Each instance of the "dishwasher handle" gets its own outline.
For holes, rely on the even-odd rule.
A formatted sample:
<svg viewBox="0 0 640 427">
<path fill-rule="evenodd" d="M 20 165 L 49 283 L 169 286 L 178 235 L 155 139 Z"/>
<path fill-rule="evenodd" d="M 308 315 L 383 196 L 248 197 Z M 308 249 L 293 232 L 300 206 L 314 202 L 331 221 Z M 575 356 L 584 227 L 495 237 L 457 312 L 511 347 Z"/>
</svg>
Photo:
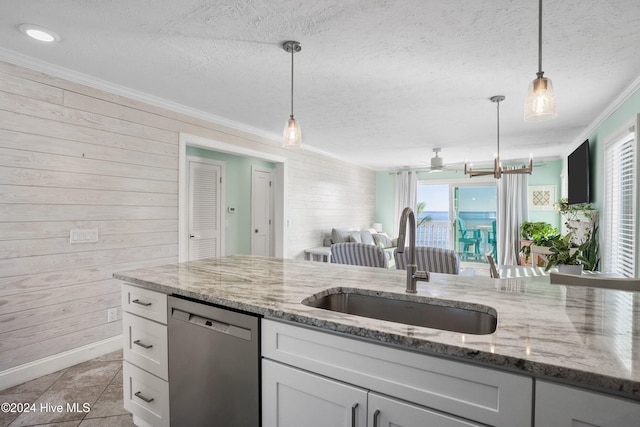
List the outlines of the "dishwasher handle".
<svg viewBox="0 0 640 427">
<path fill-rule="evenodd" d="M 207 328 L 213 331 L 236 337 L 244 340 L 251 341 L 251 330 L 246 328 L 234 325 L 198 315 L 196 314 L 187 312 L 176 308 L 172 308 L 172 318 L 203 327 Z"/>
</svg>

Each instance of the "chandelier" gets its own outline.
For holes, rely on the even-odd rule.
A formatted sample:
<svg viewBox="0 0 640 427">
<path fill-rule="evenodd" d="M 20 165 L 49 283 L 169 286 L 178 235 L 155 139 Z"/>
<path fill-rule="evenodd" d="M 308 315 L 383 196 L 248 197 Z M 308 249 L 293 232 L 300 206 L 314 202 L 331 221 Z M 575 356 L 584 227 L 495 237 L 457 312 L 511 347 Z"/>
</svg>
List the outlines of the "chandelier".
<svg viewBox="0 0 640 427">
<path fill-rule="evenodd" d="M 494 159 L 494 166 L 492 170 L 474 170 L 472 164 L 468 164 L 465 161 L 464 169 L 464 173 L 471 177 L 493 175 L 495 179 L 500 179 L 503 174 L 531 174 L 533 169 L 533 161 L 531 155 L 527 166 L 503 168 L 500 158 L 500 102 L 505 100 L 505 96 L 501 95 L 497 95 L 490 98 L 491 102 L 497 103 L 497 153 Z"/>
</svg>

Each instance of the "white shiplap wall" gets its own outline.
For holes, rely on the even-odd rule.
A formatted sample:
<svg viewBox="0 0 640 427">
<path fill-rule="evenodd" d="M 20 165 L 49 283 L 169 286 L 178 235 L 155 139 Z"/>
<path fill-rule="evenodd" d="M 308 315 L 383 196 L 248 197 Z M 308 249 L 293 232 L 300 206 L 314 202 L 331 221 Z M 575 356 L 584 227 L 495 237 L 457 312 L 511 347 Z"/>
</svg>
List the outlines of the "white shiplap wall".
<svg viewBox="0 0 640 427">
<path fill-rule="evenodd" d="M 0 61 L 0 372 L 118 335 L 122 329 L 121 321 L 107 323 L 107 308 L 120 307 L 119 282 L 111 278 L 114 271 L 177 261 L 178 199 L 178 133 L 183 132 L 287 157 L 288 228 L 286 257 L 301 257 L 304 248 L 320 245 L 322 236 L 334 227 L 351 228 L 371 227 L 375 210 L 375 175 L 373 171 L 355 166 L 307 150 L 287 151 L 264 139 L 189 116 L 95 89 Z M 69 231 L 73 228 L 98 228 L 99 243 L 69 244 Z"/>
</svg>

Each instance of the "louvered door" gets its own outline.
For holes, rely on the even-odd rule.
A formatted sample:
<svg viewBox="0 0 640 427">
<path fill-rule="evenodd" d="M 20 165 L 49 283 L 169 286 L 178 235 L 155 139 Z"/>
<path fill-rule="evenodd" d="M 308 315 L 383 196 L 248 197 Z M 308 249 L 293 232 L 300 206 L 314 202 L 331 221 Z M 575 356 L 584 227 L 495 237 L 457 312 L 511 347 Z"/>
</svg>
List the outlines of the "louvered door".
<svg viewBox="0 0 640 427">
<path fill-rule="evenodd" d="M 223 215 L 221 199 L 222 189 L 222 176 L 223 164 L 206 159 L 194 160 L 189 159 L 189 186 L 188 199 L 189 213 L 188 217 L 189 247 L 188 260 L 195 260 L 205 258 L 221 256 L 221 231 Z"/>
</svg>

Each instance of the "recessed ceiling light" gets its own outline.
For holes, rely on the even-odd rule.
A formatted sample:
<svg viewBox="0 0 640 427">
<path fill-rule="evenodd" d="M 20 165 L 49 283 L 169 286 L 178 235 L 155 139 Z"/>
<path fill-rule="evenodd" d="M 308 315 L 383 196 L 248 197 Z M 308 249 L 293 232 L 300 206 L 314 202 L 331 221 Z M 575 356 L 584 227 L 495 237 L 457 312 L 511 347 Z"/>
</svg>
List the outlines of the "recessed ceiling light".
<svg viewBox="0 0 640 427">
<path fill-rule="evenodd" d="M 21 24 L 18 28 L 24 33 L 30 37 L 37 40 L 48 43 L 61 41 L 60 35 L 53 31 L 36 25 L 30 24 Z"/>
</svg>

